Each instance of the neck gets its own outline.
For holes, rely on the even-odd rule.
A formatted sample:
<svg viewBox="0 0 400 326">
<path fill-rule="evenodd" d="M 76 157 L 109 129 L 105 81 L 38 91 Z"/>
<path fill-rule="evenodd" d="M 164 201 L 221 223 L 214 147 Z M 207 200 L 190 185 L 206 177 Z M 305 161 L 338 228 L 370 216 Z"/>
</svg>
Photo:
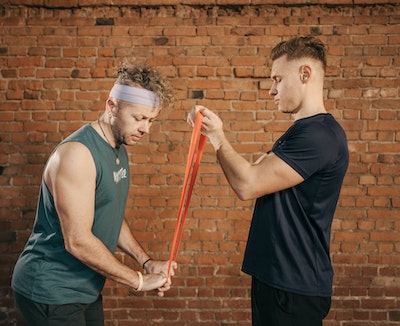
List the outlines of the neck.
<svg viewBox="0 0 400 326">
<path fill-rule="evenodd" d="M 294 120 L 305 118 L 316 115 L 316 114 L 327 113 L 324 105 L 323 96 L 323 89 L 321 86 L 317 85 L 313 87 L 312 86 L 308 88 L 298 109 L 293 115 Z"/>
<path fill-rule="evenodd" d="M 327 113 L 327 112 L 324 106 L 320 107 L 317 107 L 309 109 L 304 108 L 300 109 L 297 113 L 292 114 L 292 115 L 295 121 L 296 120 L 301 119 L 313 116 L 318 114 Z"/>
<path fill-rule="evenodd" d="M 97 120 L 100 130 L 100 132 L 103 137 L 106 141 L 111 147 L 115 148 L 119 147 L 119 146 L 116 141 L 109 122 L 103 115 L 102 117 Z"/>
</svg>

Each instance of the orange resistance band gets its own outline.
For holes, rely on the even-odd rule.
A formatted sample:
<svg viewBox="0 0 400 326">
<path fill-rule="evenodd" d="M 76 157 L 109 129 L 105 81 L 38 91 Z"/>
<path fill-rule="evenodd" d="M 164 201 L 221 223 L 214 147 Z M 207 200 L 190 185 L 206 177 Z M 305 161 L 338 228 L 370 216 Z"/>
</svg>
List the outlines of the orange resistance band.
<svg viewBox="0 0 400 326">
<path fill-rule="evenodd" d="M 186 166 L 184 181 L 180 201 L 177 219 L 170 255 L 167 276 L 169 279 L 171 266 L 172 262 L 176 260 L 177 255 L 183 232 L 183 227 L 188 210 L 192 192 L 196 177 L 200 162 L 206 139 L 206 137 L 200 133 L 203 116 L 199 110 L 196 116 L 191 138 L 187 163 Z"/>
</svg>

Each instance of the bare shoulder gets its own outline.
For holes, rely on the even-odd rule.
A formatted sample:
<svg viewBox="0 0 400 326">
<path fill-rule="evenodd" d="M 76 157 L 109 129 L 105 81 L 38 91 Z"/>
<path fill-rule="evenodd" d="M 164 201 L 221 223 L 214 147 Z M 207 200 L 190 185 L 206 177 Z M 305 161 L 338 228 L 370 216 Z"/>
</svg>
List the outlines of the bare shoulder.
<svg viewBox="0 0 400 326">
<path fill-rule="evenodd" d="M 79 142 L 68 142 L 58 146 L 49 159 L 44 172 L 45 183 L 51 188 L 51 185 L 58 179 L 69 179 L 70 182 L 77 182 L 95 178 L 95 166 L 94 161 L 89 149 L 86 146 Z"/>
</svg>

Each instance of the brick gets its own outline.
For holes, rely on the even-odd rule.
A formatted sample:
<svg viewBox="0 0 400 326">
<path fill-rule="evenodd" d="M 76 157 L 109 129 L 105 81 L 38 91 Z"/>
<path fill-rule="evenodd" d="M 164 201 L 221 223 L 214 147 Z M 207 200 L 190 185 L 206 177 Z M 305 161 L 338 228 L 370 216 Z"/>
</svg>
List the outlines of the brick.
<svg viewBox="0 0 400 326">
<path fill-rule="evenodd" d="M 0 177 L 0 250 L 11 255 L 2 265 L 2 275 L 9 275 L 17 256 L 23 248 L 33 222 L 40 178 L 47 157 L 56 144 L 78 127 L 99 116 L 114 79 L 114 66 L 125 57 L 133 57 L 158 67 L 173 81 L 179 100 L 175 110 L 166 114 L 143 142 L 130 149 L 132 187 L 127 207 L 127 218 L 140 242 L 155 257 L 169 258 L 169 248 L 175 224 L 191 130 L 184 121 L 187 113 L 195 104 L 203 104 L 216 110 L 223 120 L 228 137 L 245 158 L 254 161 L 292 124 L 290 117 L 278 112 L 268 93 L 271 86 L 269 53 L 277 42 L 299 34 L 318 34 L 327 45 L 329 57 L 325 87 L 326 107 L 339 121 L 347 132 L 351 160 L 333 224 L 331 247 L 335 272 L 332 310 L 324 322 L 324 326 L 361 326 L 379 323 L 392 326 L 399 322 L 398 305 L 393 298 L 399 297 L 398 282 L 399 225 L 397 213 L 400 206 L 399 127 L 399 36 L 400 12 L 396 0 L 379 0 L 372 6 L 367 1 L 319 0 L 307 7 L 304 0 L 277 1 L 199 1 L 195 0 L 175 1 L 152 0 L 143 5 L 140 1 L 108 0 L 31 1 L 28 8 L 23 0 L 10 0 L 4 7 L 0 28 L 0 75 L 0 166 L 4 168 Z M 245 326 L 250 325 L 250 277 L 240 272 L 254 201 L 240 201 L 229 187 L 218 164 L 212 146 L 207 142 L 195 187 L 178 258 L 179 268 L 173 287 L 164 298 L 157 298 L 152 293 L 135 296 L 126 288 L 108 280 L 104 292 L 106 325 L 127 325 L 136 324 Z M 15 321 L 16 312 L 11 299 L 3 301 L 4 315 Z M 10 297 L 9 276 L 0 279 L 0 291 Z M 119 252 L 117 258 L 140 269 L 134 260 Z"/>
</svg>

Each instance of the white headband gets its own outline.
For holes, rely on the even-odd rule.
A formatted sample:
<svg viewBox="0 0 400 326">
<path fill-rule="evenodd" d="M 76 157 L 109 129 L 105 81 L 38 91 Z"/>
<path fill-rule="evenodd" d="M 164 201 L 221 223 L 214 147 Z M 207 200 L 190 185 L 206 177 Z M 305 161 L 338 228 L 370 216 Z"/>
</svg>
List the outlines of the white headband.
<svg viewBox="0 0 400 326">
<path fill-rule="evenodd" d="M 159 101 L 155 93 L 151 91 L 141 88 L 125 85 L 118 84 L 114 84 L 114 85 L 110 92 L 109 96 L 124 101 L 133 103 L 142 104 L 150 107 L 155 108 L 159 107 Z"/>
</svg>

